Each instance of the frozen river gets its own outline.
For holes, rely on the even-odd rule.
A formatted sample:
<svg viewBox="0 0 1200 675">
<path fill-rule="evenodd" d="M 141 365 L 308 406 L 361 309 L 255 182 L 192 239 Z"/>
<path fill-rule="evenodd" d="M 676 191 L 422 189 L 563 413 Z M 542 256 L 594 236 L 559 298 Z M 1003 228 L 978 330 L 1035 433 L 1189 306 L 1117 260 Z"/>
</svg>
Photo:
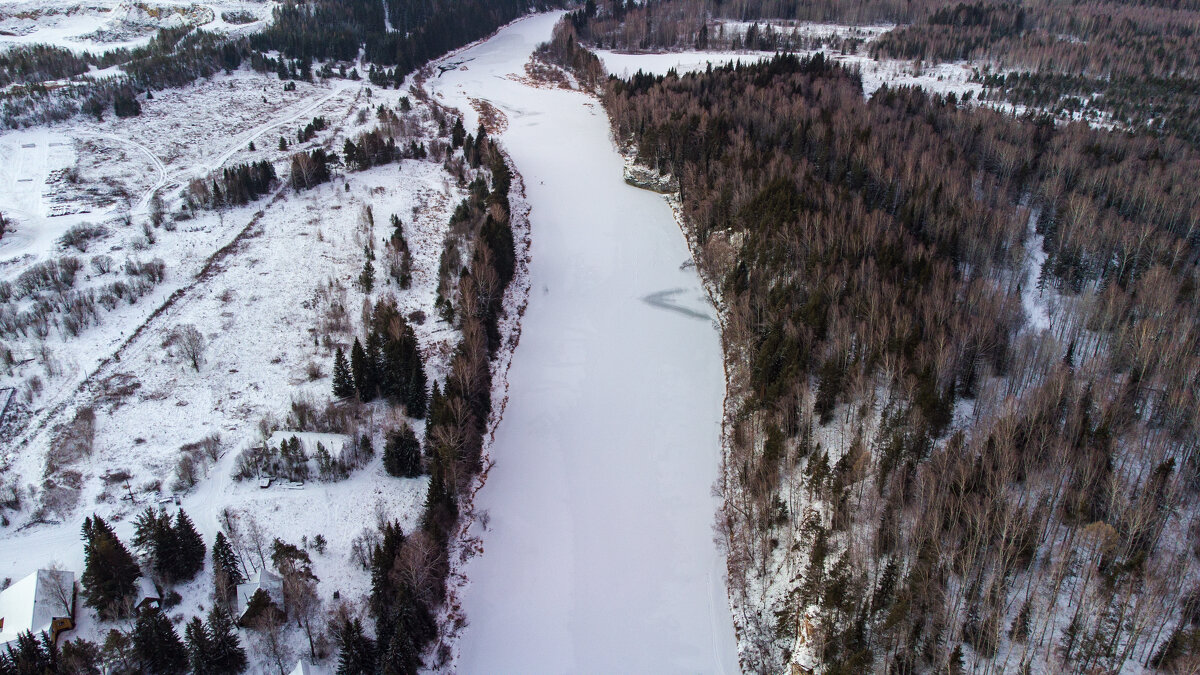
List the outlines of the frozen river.
<svg viewBox="0 0 1200 675">
<path fill-rule="evenodd" d="M 485 42 L 445 60 L 454 67 L 426 85 L 441 101 L 465 112 L 468 131 L 478 123 L 469 99 L 486 99 L 508 117 L 502 140 L 526 183 L 532 223 L 531 297 L 509 374 L 509 403 L 491 451 L 495 464 L 475 506 L 491 515 L 482 555 L 469 563 L 464 605 L 470 624 L 463 633 L 458 668 L 463 673 L 737 673 L 736 643 L 725 592 L 723 559 L 713 540 L 712 523 L 718 504 L 711 491 L 718 474 L 723 377 L 719 339 L 700 285 L 683 238 L 663 197 L 627 186 L 604 112 L 595 99 L 573 91 L 537 88 L 517 80 L 535 45 L 549 38 L 557 13 L 519 20 Z"/>
</svg>

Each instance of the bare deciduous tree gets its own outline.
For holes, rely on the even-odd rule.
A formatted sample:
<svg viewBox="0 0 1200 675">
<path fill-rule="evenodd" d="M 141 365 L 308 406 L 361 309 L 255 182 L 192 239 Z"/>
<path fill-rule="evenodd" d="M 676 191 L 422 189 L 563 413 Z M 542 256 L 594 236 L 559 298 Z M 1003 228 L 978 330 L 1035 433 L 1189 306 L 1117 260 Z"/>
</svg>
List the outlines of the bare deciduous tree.
<svg viewBox="0 0 1200 675">
<path fill-rule="evenodd" d="M 174 339 L 179 348 L 181 358 L 192 366 L 197 373 L 203 361 L 206 347 L 206 341 L 194 324 L 185 324 L 175 328 Z"/>
</svg>

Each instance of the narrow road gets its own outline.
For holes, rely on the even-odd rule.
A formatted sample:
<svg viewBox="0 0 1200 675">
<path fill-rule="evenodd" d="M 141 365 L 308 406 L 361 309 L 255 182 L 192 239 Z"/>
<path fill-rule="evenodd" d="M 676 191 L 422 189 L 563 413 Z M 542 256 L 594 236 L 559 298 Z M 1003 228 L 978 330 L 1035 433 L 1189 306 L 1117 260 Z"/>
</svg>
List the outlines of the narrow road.
<svg viewBox="0 0 1200 675">
<path fill-rule="evenodd" d="M 482 537 L 485 552 L 465 567 L 471 581 L 462 598 L 469 623 L 462 636 L 457 666 L 461 673 L 737 673 L 736 644 L 724 586 L 724 561 L 714 542 L 712 524 L 718 504 L 711 491 L 719 469 L 723 373 L 719 338 L 698 277 L 690 265 L 688 248 L 663 197 L 624 184 L 621 159 L 611 140 L 608 121 L 597 100 L 579 92 L 535 87 L 519 79 L 535 45 L 549 38 L 558 13 L 518 20 L 487 41 L 446 59 L 457 65 L 426 83 L 434 96 L 465 113 L 468 130 L 478 123 L 470 99 L 488 100 L 508 117 L 501 138 L 527 185 L 532 231 L 531 296 L 509 373 L 509 402 L 490 453 L 495 463 L 475 505 L 490 516 L 488 529 L 473 532 Z"/>
</svg>

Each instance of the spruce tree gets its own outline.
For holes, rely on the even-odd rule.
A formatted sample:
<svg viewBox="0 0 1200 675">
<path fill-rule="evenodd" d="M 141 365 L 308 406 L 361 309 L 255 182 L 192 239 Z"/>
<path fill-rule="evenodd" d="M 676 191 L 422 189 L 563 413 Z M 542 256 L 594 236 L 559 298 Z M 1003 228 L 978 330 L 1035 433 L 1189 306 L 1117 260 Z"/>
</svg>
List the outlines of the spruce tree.
<svg viewBox="0 0 1200 675">
<path fill-rule="evenodd" d="M 365 261 L 363 269 L 358 279 L 359 285 L 365 294 L 369 294 L 372 292 L 375 276 L 374 267 L 370 259 Z"/>
<path fill-rule="evenodd" d="M 245 578 L 238 563 L 237 557 L 223 532 L 218 531 L 215 540 L 212 552 L 214 575 L 223 575 L 231 587 L 246 582 Z"/>
<path fill-rule="evenodd" d="M 212 646 L 208 634 L 199 617 L 193 617 L 187 624 L 185 628 L 185 638 L 192 675 L 214 675 L 211 665 L 212 657 Z"/>
<path fill-rule="evenodd" d="M 246 670 L 248 663 L 246 654 L 241 644 L 233 622 L 229 614 L 219 607 L 213 607 L 209 612 L 206 627 L 210 648 L 209 674 L 214 675 L 235 675 Z"/>
<path fill-rule="evenodd" d="M 177 581 L 190 581 L 204 568 L 206 552 L 206 547 L 189 516 L 181 508 L 177 513 L 174 529 L 174 541 L 177 548 L 174 557 L 173 579 Z"/>
<path fill-rule="evenodd" d="M 385 448 L 383 460 L 385 469 L 391 476 L 415 477 L 421 475 L 421 455 L 419 441 L 411 428 L 406 424 L 390 435 L 388 442 Z"/>
<path fill-rule="evenodd" d="M 339 346 L 336 350 L 333 371 L 333 394 L 336 398 L 343 399 L 352 397 L 355 392 L 354 382 L 351 376 L 349 365 L 342 349 Z"/>
<path fill-rule="evenodd" d="M 138 617 L 133 634 L 134 652 L 143 672 L 153 675 L 173 675 L 186 673 L 188 668 L 188 652 L 166 616 L 157 609 L 150 608 L 142 611 Z"/>
<path fill-rule="evenodd" d="M 375 643 L 364 632 L 360 621 L 356 618 L 344 623 L 339 632 L 340 651 L 338 661 L 337 675 L 363 675 L 375 673 L 376 664 Z"/>
<path fill-rule="evenodd" d="M 366 354 L 357 336 L 352 347 L 350 363 L 351 375 L 356 393 L 362 401 L 368 400 L 365 394 L 365 389 L 369 375 Z"/>
<path fill-rule="evenodd" d="M 58 652 L 47 633 L 43 632 L 37 637 L 29 631 L 24 631 L 0 653 L 0 674 L 25 675 L 38 675 L 58 672 L 57 663 Z"/>
<path fill-rule="evenodd" d="M 132 541 L 134 548 L 138 551 L 143 563 L 162 581 L 169 583 L 173 582 L 176 563 L 177 543 L 171 521 L 165 510 L 161 509 L 157 511 L 148 506 L 135 520 L 135 535 Z"/>
<path fill-rule="evenodd" d="M 127 601 L 136 597 L 137 590 L 136 581 L 141 575 L 137 563 L 106 522 L 98 516 L 85 519 L 82 530 L 85 541 L 85 567 L 81 579 L 86 597 L 86 605 L 96 610 L 102 618 L 113 618 L 125 616 Z"/>
<path fill-rule="evenodd" d="M 366 367 L 363 386 L 359 393 L 363 401 L 372 401 L 379 396 L 381 387 L 386 386 L 383 352 L 383 338 L 378 330 L 372 330 L 367 337 L 364 362 Z"/>
<path fill-rule="evenodd" d="M 465 138 L 466 132 L 461 118 L 457 118 L 452 128 L 452 149 L 457 149 L 463 145 Z"/>
<path fill-rule="evenodd" d="M 418 344 L 411 327 L 406 326 L 402 340 L 407 356 L 407 370 L 404 374 L 404 401 L 407 413 L 411 416 L 418 419 L 424 418 L 428 407 L 428 398 L 427 381 Z"/>
</svg>

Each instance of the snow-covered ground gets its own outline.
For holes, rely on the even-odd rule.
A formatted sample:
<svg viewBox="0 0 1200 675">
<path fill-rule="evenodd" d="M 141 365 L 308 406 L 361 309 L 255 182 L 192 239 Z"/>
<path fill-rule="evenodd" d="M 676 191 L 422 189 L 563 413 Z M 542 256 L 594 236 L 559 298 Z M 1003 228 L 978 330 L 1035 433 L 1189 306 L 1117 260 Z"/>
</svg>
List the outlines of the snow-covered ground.
<svg viewBox="0 0 1200 675">
<path fill-rule="evenodd" d="M 885 83 L 891 86 L 918 86 L 935 93 L 963 95 L 970 91 L 976 97 L 983 86 L 970 80 L 975 64 L 967 62 L 937 64 L 917 67 L 910 61 L 888 60 L 876 60 L 864 54 L 846 54 L 825 51 L 826 56 L 838 63 L 859 69 L 862 75 L 864 94 L 869 98 Z M 774 57 L 775 52 L 747 51 L 699 51 L 695 50 L 659 53 L 628 53 L 609 50 L 594 50 L 609 73 L 627 78 L 639 71 L 662 75 L 673 69 L 679 74 L 702 70 L 710 64 L 719 65 L 731 62 L 750 63 Z M 796 52 L 802 55 L 816 54 L 815 50 Z"/>
<path fill-rule="evenodd" d="M 79 52 L 101 53 L 113 49 L 145 46 L 159 29 L 198 26 L 211 31 L 238 34 L 261 29 L 264 21 L 270 18 L 275 2 L 271 0 L 5 0 L 0 2 L 0 49 L 23 45 L 48 44 Z M 230 23 L 223 16 L 253 18 L 253 21 Z"/>
<path fill-rule="evenodd" d="M 463 604 L 469 623 L 462 636 L 457 666 L 461 672 L 737 672 L 736 644 L 725 591 L 723 558 L 713 541 L 712 525 L 717 503 L 710 490 L 718 475 L 723 387 L 722 357 L 711 306 L 689 261 L 688 248 L 663 197 L 624 184 L 623 161 L 611 139 L 607 119 L 597 100 L 579 92 L 534 87 L 522 76 L 535 44 L 548 39 L 559 13 L 521 19 L 488 40 L 444 60 L 452 68 L 426 85 L 438 98 L 468 114 L 468 130 L 476 123 L 472 99 L 485 99 L 508 118 L 501 138 L 525 180 L 532 224 L 531 296 L 509 375 L 509 403 L 490 450 L 493 466 L 476 498 L 473 534 L 482 538 L 483 554 L 468 564 Z"/>
<path fill-rule="evenodd" d="M 436 160 L 406 160 L 342 176 L 308 191 L 294 192 L 287 185 L 290 153 L 322 146 L 340 154 L 345 139 L 375 127 L 380 104 L 398 112 L 401 90 L 379 90 L 359 81 L 299 82 L 291 92 L 276 78 L 244 69 L 157 94 L 143 103 L 141 116 L 100 122 L 81 117 L 56 126 L 0 134 L 0 209 L 13 229 L 0 239 L 0 281 L 10 281 L 36 263 L 70 254 L 84 262 L 75 287 L 88 289 L 121 277 L 125 259 L 163 259 L 165 279 L 135 304 L 121 303 L 75 337 L 52 330 L 42 341 L 30 335 L 6 342 L 30 362 L 0 368 L 0 391 L 11 384 L 30 413 L 22 432 L 0 447 L 0 486 L 17 485 L 23 500 L 20 511 L 5 510 L 0 535 L 0 582 L 56 563 L 79 574 L 83 567 L 82 519 L 94 512 L 110 520 L 127 544 L 132 534 L 132 516 L 147 506 L 172 503 L 176 494 L 210 547 L 227 508 L 246 522 L 252 517 L 266 534 L 298 545 L 320 534 L 328 542 L 323 553 L 310 546 L 321 597 L 357 603 L 370 587 L 369 575 L 351 560 L 354 539 L 381 519 L 398 520 L 406 532 L 415 528 L 428 480 L 388 477 L 381 466 L 382 430 L 400 423 L 402 415 L 380 403 L 370 406 L 359 432 L 373 434 L 377 455 L 343 482 L 260 486 L 232 479 L 238 451 L 276 429 L 287 429 L 287 415 L 296 401 L 323 409 L 331 390 L 332 344 L 347 344 L 354 335 L 329 326 L 331 306 L 344 306 L 346 327 L 357 326 L 366 295 L 355 285 L 370 241 L 378 254 L 374 298 L 393 293 L 403 315 L 428 315 L 412 322 L 431 378 L 442 378 L 458 332 L 434 315 L 438 265 L 451 213 L 466 191 Z M 224 167 L 262 159 L 274 163 L 282 187 L 248 205 L 179 215 L 188 181 Z M 43 479 L 48 456 L 79 409 L 95 410 L 94 450 L 55 476 L 61 489 L 52 500 Z M 399 215 L 413 256 L 412 289 L 401 290 L 389 279 L 380 242 L 391 235 L 390 215 Z M 216 461 L 202 463 L 195 488 L 174 487 L 181 447 L 215 434 L 220 438 Z M 413 112 L 401 115 L 398 145 L 431 144 L 439 129 L 428 105 L 413 100 Z M 198 373 L 165 340 L 177 326 L 194 324 L 208 345 Z M 170 615 L 184 618 L 211 604 L 212 569 L 179 590 L 184 600 Z M 82 253 L 58 242 L 71 225 L 102 224 L 107 230 Z M 82 611 L 75 636 L 98 640 L 109 627 Z M 297 142 L 297 131 L 319 114 L 328 126 L 307 143 Z M 162 197 L 167 214 L 162 227 L 149 226 L 152 194 Z M 115 271 L 102 272 L 88 263 L 101 255 L 113 258 Z M 308 652 L 293 638 L 295 656 Z M 27 384 L 35 376 L 41 384 L 35 393 Z"/>
</svg>

